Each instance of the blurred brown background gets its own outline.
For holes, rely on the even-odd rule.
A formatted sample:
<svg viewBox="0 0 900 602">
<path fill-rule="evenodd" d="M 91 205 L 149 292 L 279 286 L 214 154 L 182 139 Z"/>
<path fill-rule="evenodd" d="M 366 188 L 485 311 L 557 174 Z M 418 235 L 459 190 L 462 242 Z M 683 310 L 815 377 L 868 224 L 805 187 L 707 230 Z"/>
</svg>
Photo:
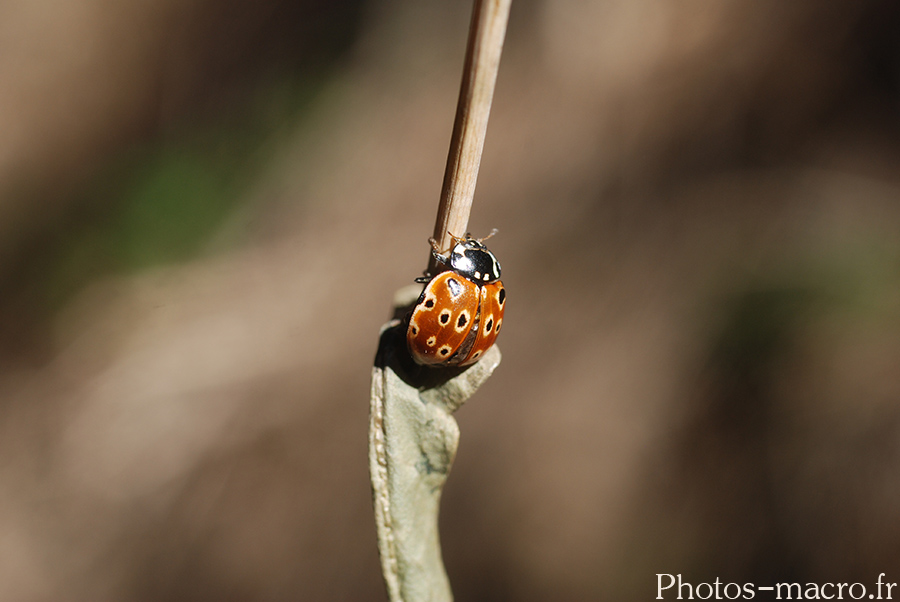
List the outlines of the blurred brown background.
<svg viewBox="0 0 900 602">
<path fill-rule="evenodd" d="M 900 582 L 900 11 L 891 0 L 687 0 L 515 0 L 471 224 L 475 236 L 500 228 L 490 245 L 502 261 L 510 302 L 501 339 L 504 361 L 489 383 L 459 413 L 461 449 L 443 501 L 441 522 L 446 565 L 458 600 L 646 600 L 655 597 L 656 573 L 680 573 L 691 582 L 859 581 L 871 587 L 880 571 Z M 13 601 L 290 600 L 383 600 L 365 457 L 369 377 L 379 326 L 388 318 L 392 294 L 424 269 L 453 118 L 469 17 L 470 3 L 405 0 L 319 2 L 300 0 L 7 0 L 0 9 L 0 599 Z"/>
</svg>

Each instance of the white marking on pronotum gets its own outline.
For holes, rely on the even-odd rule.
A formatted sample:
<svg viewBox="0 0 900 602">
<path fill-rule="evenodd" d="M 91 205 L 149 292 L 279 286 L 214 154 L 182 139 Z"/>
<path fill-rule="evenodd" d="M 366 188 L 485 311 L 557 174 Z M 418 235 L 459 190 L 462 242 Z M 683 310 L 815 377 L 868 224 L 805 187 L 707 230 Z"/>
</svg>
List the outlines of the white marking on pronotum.
<svg viewBox="0 0 900 602">
<path fill-rule="evenodd" d="M 463 254 L 459 253 L 453 253 L 451 257 L 451 262 L 454 268 L 462 272 L 467 272 L 473 268 L 473 263 L 471 259 L 467 256 Z"/>
<path fill-rule="evenodd" d="M 486 281 L 489 280 L 490 276 L 489 274 L 485 273 L 482 279 Z"/>
<path fill-rule="evenodd" d="M 480 279 L 481 278 L 481 274 L 479 271 L 475 271 L 474 274 L 474 275 L 476 279 Z"/>
</svg>

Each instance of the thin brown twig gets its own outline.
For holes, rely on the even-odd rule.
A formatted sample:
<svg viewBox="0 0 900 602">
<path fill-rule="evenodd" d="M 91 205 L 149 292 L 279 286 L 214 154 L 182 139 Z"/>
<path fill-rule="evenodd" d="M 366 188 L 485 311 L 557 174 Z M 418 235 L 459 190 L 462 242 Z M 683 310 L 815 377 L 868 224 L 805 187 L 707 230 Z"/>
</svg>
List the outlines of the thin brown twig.
<svg viewBox="0 0 900 602">
<path fill-rule="evenodd" d="M 450 248 L 452 235 L 464 236 L 468 230 L 468 224 L 484 143 L 510 8 L 511 0 L 475 0 L 470 28 L 460 93 L 433 237 L 441 250 Z M 429 272 L 433 274 L 440 269 L 432 257 L 429 263 Z"/>
</svg>

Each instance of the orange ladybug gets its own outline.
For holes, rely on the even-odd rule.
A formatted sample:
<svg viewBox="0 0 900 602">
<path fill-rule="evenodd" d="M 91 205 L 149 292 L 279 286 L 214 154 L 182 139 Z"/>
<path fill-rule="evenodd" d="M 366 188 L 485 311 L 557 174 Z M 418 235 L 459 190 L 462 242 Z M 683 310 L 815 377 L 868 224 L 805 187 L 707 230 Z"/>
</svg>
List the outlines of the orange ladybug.
<svg viewBox="0 0 900 602">
<path fill-rule="evenodd" d="M 483 243 L 484 239 L 473 239 L 468 233 L 465 238 L 453 237 L 454 244 L 448 256 L 443 254 L 436 248 L 436 242 L 431 238 L 434 259 L 448 269 L 430 278 L 416 279 L 427 283 L 410 315 L 406 335 L 409 352 L 416 363 L 429 366 L 467 366 L 477 361 L 494 343 L 502 327 L 506 293 L 500 278 L 501 272 L 500 264 L 494 255 Z"/>
</svg>

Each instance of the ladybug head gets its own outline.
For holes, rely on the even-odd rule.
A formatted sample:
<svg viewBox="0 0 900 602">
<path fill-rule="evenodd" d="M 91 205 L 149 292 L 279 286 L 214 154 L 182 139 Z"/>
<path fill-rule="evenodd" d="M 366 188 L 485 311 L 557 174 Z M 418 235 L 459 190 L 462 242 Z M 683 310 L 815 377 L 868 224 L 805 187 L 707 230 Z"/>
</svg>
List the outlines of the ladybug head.
<svg viewBox="0 0 900 602">
<path fill-rule="evenodd" d="M 476 283 L 484 284 L 495 282 L 500 279 L 501 271 L 500 264 L 492 252 L 483 244 L 482 239 L 473 239 L 468 233 L 464 239 L 456 239 L 456 243 L 451 250 L 449 260 L 450 268 Z"/>
</svg>

